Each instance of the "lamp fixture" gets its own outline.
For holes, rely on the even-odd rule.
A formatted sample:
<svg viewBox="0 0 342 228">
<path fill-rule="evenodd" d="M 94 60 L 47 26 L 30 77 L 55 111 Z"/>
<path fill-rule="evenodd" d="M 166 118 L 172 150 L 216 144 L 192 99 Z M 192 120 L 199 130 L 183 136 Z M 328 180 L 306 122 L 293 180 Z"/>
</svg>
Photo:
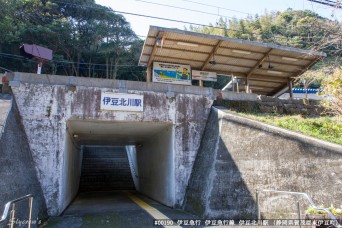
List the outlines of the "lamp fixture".
<svg viewBox="0 0 342 228">
<path fill-rule="evenodd" d="M 163 40 L 159 38 L 157 39 L 156 40 L 156 44 L 157 46 L 161 46 L 162 41 Z"/>
<path fill-rule="evenodd" d="M 187 46 L 192 47 L 197 47 L 200 45 L 193 43 L 181 42 L 177 42 L 177 45 Z"/>
<path fill-rule="evenodd" d="M 283 74 L 283 73 L 278 71 L 269 70 L 266 72 L 270 73 L 275 74 Z"/>
<path fill-rule="evenodd" d="M 293 61 L 294 62 L 298 60 L 298 59 L 286 57 L 282 57 L 283 60 L 289 61 Z"/>
<path fill-rule="evenodd" d="M 268 63 L 269 61 L 268 69 L 273 69 L 274 67 L 275 66 L 271 65 L 270 58 L 268 54 Z"/>
<path fill-rule="evenodd" d="M 242 54 L 250 54 L 252 53 L 248 51 L 238 50 L 234 50 L 236 49 L 232 50 L 232 52 Z"/>
<path fill-rule="evenodd" d="M 215 65 L 216 64 L 215 57 L 213 53 L 212 60 L 208 62 L 210 63 L 208 64 Z"/>
</svg>

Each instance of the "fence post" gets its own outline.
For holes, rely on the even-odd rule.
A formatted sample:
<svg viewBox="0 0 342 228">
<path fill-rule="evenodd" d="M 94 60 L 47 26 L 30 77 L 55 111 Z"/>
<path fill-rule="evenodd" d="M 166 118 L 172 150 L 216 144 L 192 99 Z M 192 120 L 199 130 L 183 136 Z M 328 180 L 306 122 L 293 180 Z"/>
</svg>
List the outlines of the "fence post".
<svg viewBox="0 0 342 228">
<path fill-rule="evenodd" d="M 11 214 L 10 223 L 10 228 L 13 228 L 15 217 L 15 203 L 13 203 L 12 206 Z"/>
<path fill-rule="evenodd" d="M 28 228 L 30 228 L 31 224 L 32 209 L 33 203 L 33 197 L 30 197 L 29 200 L 29 215 L 28 224 Z"/>
<path fill-rule="evenodd" d="M 300 206 L 299 201 L 297 201 L 297 209 L 298 213 L 299 227 L 301 228 L 301 223 L 300 218 L 301 220 Z"/>
<path fill-rule="evenodd" d="M 257 209 L 258 223 L 258 225 L 261 219 L 260 213 L 259 202 L 259 193 L 257 189 L 256 192 L 256 199 Z"/>
</svg>

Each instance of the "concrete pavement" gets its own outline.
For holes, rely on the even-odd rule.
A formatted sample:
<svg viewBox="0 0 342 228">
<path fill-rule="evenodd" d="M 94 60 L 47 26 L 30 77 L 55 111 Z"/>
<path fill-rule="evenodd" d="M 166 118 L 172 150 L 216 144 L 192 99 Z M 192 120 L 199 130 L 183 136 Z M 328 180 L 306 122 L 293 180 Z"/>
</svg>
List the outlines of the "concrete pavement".
<svg viewBox="0 0 342 228">
<path fill-rule="evenodd" d="M 56 217 L 52 217 L 41 226 L 45 228 L 59 228 L 70 227 L 74 228 L 85 227 L 111 227 L 137 228 L 158 227 L 154 225 L 154 219 L 166 218 L 173 219 L 198 219 L 197 217 L 181 210 L 173 209 L 163 205 L 134 191 L 113 191 L 111 192 L 88 192 L 80 193 L 67 209 L 65 211 L 62 216 Z"/>
</svg>

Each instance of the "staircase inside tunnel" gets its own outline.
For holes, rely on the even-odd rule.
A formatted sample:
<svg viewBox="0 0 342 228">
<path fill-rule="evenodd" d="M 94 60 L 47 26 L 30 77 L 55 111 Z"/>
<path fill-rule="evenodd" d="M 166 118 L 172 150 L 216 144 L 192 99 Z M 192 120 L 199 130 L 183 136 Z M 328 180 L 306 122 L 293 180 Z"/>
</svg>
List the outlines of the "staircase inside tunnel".
<svg viewBox="0 0 342 228">
<path fill-rule="evenodd" d="M 136 191 L 158 202 L 167 206 L 173 207 L 175 202 L 174 149 L 174 127 L 172 123 L 164 122 L 138 122 L 134 121 L 130 122 L 86 120 L 69 120 L 67 124 L 66 153 L 64 154 L 63 183 L 61 190 L 62 212 L 66 209 L 78 204 L 77 199 L 85 200 L 90 202 L 94 202 L 98 199 L 103 201 L 107 201 L 101 198 L 101 194 L 109 194 L 109 192 L 120 194 L 124 191 Z M 84 199 L 89 196 L 92 199 Z"/>
<path fill-rule="evenodd" d="M 83 149 L 83 155 L 81 173 L 79 192 L 96 191 L 103 191 L 126 190 L 135 190 L 134 184 L 126 150 L 125 146 L 85 146 Z"/>
</svg>

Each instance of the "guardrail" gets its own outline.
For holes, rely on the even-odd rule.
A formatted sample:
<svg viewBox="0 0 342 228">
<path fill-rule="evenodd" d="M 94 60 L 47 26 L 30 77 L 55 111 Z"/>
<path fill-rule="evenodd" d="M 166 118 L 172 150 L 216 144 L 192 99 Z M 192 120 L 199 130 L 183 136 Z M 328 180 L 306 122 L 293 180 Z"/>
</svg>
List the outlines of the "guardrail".
<svg viewBox="0 0 342 228">
<path fill-rule="evenodd" d="M 316 206 L 313 201 L 311 197 L 306 193 L 302 192 L 281 191 L 277 190 L 268 190 L 264 189 L 264 190 L 257 189 L 256 192 L 257 210 L 258 218 L 259 222 L 261 218 L 260 211 L 259 198 L 259 194 L 262 192 L 269 192 L 279 194 L 298 195 L 303 196 L 308 200 L 313 209 L 321 211 L 324 211 L 329 215 L 330 219 L 338 221 L 328 208 L 321 208 Z M 300 206 L 298 201 L 297 203 L 297 207 L 299 219 L 300 219 Z M 342 228 L 342 225 L 337 222 L 337 227 Z"/>
<path fill-rule="evenodd" d="M 32 194 L 27 194 L 29 195 L 24 196 L 8 202 L 5 204 L 4 211 L 1 218 L 0 223 L 0 224 L 6 221 L 6 220 L 8 216 L 9 212 L 11 213 L 11 216 L 9 226 L 11 228 L 13 228 L 14 223 L 15 219 L 15 204 L 18 202 L 28 199 L 29 203 L 29 215 L 27 225 L 28 223 L 28 228 L 30 228 L 31 224 L 32 208 L 33 202 L 33 198 Z M 10 212 L 10 209 L 12 206 L 12 210 Z"/>
</svg>

